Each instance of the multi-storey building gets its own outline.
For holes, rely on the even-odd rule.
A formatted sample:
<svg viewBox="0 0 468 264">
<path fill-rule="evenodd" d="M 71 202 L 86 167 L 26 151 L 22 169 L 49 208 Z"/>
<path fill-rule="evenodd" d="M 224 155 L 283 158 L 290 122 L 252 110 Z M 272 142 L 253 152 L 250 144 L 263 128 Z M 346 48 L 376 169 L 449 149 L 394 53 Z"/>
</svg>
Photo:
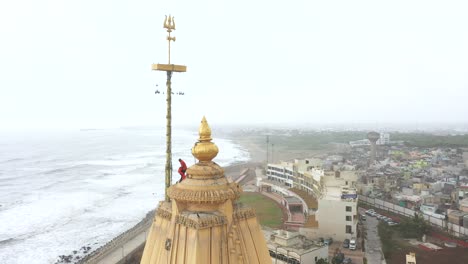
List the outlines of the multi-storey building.
<svg viewBox="0 0 468 264">
<path fill-rule="evenodd" d="M 270 180 L 277 181 L 286 185 L 287 186 L 292 187 L 293 185 L 293 163 L 286 162 L 282 162 L 279 164 L 268 164 L 267 170 L 267 174 L 268 180 Z"/>
<path fill-rule="evenodd" d="M 299 264 L 304 263 L 313 264 L 317 263 L 321 259 L 327 260 L 329 256 L 328 253 L 328 246 L 318 241 L 306 239 L 297 232 L 292 232 L 283 230 L 279 230 L 275 232 L 264 231 L 266 236 L 267 244 L 272 261 L 272 263 L 279 264 Z"/>
<path fill-rule="evenodd" d="M 323 163 L 317 159 L 305 159 L 292 162 L 283 162 L 279 164 L 268 164 L 267 171 L 268 180 L 281 182 L 293 190 L 295 189 L 301 192 L 314 197 L 318 203 L 317 210 L 308 210 L 308 217 L 314 218 L 317 223 L 313 227 L 301 228 L 301 232 L 310 237 L 331 237 L 337 240 L 342 240 L 356 236 L 358 219 L 357 206 L 357 195 L 355 187 L 357 180 L 357 173 L 351 168 L 338 165 L 331 166 L 329 170 L 324 170 L 322 167 Z"/>
<path fill-rule="evenodd" d="M 380 138 L 377 140 L 376 144 L 379 145 L 386 145 L 390 144 L 390 135 L 389 133 L 385 133 L 381 132 L 380 134 Z"/>
</svg>

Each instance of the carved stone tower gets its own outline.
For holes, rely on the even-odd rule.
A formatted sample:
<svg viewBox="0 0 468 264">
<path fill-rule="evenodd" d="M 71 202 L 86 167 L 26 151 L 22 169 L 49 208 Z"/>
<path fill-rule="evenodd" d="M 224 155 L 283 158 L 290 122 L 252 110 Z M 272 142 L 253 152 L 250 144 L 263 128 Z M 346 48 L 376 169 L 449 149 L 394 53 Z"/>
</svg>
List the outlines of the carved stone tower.
<svg viewBox="0 0 468 264">
<path fill-rule="evenodd" d="M 199 130 L 199 140 L 192 149 L 192 154 L 199 162 L 187 169 L 187 178 L 180 183 L 171 186 L 167 192 L 171 201 L 161 201 L 155 215 L 153 223 L 148 236 L 141 262 L 143 264 L 195 263 L 204 264 L 224 264 L 271 263 L 268 249 L 262 232 L 258 223 L 253 209 L 236 204 L 242 190 L 237 183 L 228 182 L 221 167 L 211 160 L 218 154 L 218 148 L 211 140 L 211 130 L 205 118 L 203 118 Z"/>
</svg>

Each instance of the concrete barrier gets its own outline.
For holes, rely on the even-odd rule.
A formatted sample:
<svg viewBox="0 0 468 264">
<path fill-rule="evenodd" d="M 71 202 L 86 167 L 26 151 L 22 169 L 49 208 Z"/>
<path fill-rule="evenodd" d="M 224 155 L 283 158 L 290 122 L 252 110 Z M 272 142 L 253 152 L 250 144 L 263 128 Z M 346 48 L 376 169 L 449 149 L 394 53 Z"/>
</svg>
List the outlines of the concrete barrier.
<svg viewBox="0 0 468 264">
<path fill-rule="evenodd" d="M 144 219 L 143 219 L 133 227 L 126 231 L 92 252 L 88 255 L 87 255 L 77 262 L 79 264 L 96 264 L 101 262 L 101 260 L 120 249 L 122 253 L 120 258 L 124 259 L 126 255 L 132 253 L 136 249 L 130 248 L 126 253 L 124 245 L 129 242 L 133 242 L 134 247 L 139 248 L 135 243 L 140 240 L 142 245 L 145 241 L 147 232 L 151 225 L 154 217 L 155 211 L 153 210 L 148 212 Z"/>
</svg>

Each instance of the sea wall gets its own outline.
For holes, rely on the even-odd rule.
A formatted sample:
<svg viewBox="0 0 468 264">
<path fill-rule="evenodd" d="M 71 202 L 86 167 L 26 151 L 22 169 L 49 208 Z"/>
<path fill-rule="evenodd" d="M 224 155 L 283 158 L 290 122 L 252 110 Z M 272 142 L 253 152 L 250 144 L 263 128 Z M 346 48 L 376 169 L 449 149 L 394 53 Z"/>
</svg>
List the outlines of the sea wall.
<svg viewBox="0 0 468 264">
<path fill-rule="evenodd" d="M 106 258 L 116 251 L 121 252 L 117 258 L 125 259 L 126 256 L 133 253 L 139 246 L 132 245 L 132 247 L 126 249 L 124 246 L 128 243 L 133 240 L 138 236 L 144 234 L 145 239 L 148 230 L 151 226 L 155 211 L 153 210 L 148 212 L 144 219 L 143 219 L 133 227 L 116 237 L 104 245 L 98 248 L 77 262 L 79 264 L 96 264 L 100 262 L 105 258 Z M 144 244 L 144 239 L 141 244 Z"/>
</svg>

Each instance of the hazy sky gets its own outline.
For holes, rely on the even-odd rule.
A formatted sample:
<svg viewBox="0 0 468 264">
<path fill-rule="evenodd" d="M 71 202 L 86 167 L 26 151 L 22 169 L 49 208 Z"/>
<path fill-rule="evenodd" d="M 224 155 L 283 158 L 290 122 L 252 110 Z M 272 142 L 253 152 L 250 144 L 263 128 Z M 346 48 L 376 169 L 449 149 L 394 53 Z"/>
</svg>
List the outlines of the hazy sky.
<svg viewBox="0 0 468 264">
<path fill-rule="evenodd" d="M 165 96 L 153 94 L 156 89 L 165 90 L 165 73 L 150 71 L 151 63 L 167 63 L 167 48 L 166 33 L 162 27 L 165 13 L 175 15 L 177 40 L 173 45 L 172 63 L 188 65 L 187 73 L 173 75 L 173 91 L 183 91 L 186 95 L 173 97 L 174 124 L 198 124 L 204 114 L 209 122 L 217 124 L 248 123 L 397 122 L 466 122 L 468 114 L 468 1 L 254 1 L 242 0 L 230 1 L 210 0 L 186 1 L 50 0 L 6 0 L 0 3 L 0 129 L 16 128 L 20 129 L 64 127 L 88 128 L 133 125 L 165 125 Z"/>
</svg>

